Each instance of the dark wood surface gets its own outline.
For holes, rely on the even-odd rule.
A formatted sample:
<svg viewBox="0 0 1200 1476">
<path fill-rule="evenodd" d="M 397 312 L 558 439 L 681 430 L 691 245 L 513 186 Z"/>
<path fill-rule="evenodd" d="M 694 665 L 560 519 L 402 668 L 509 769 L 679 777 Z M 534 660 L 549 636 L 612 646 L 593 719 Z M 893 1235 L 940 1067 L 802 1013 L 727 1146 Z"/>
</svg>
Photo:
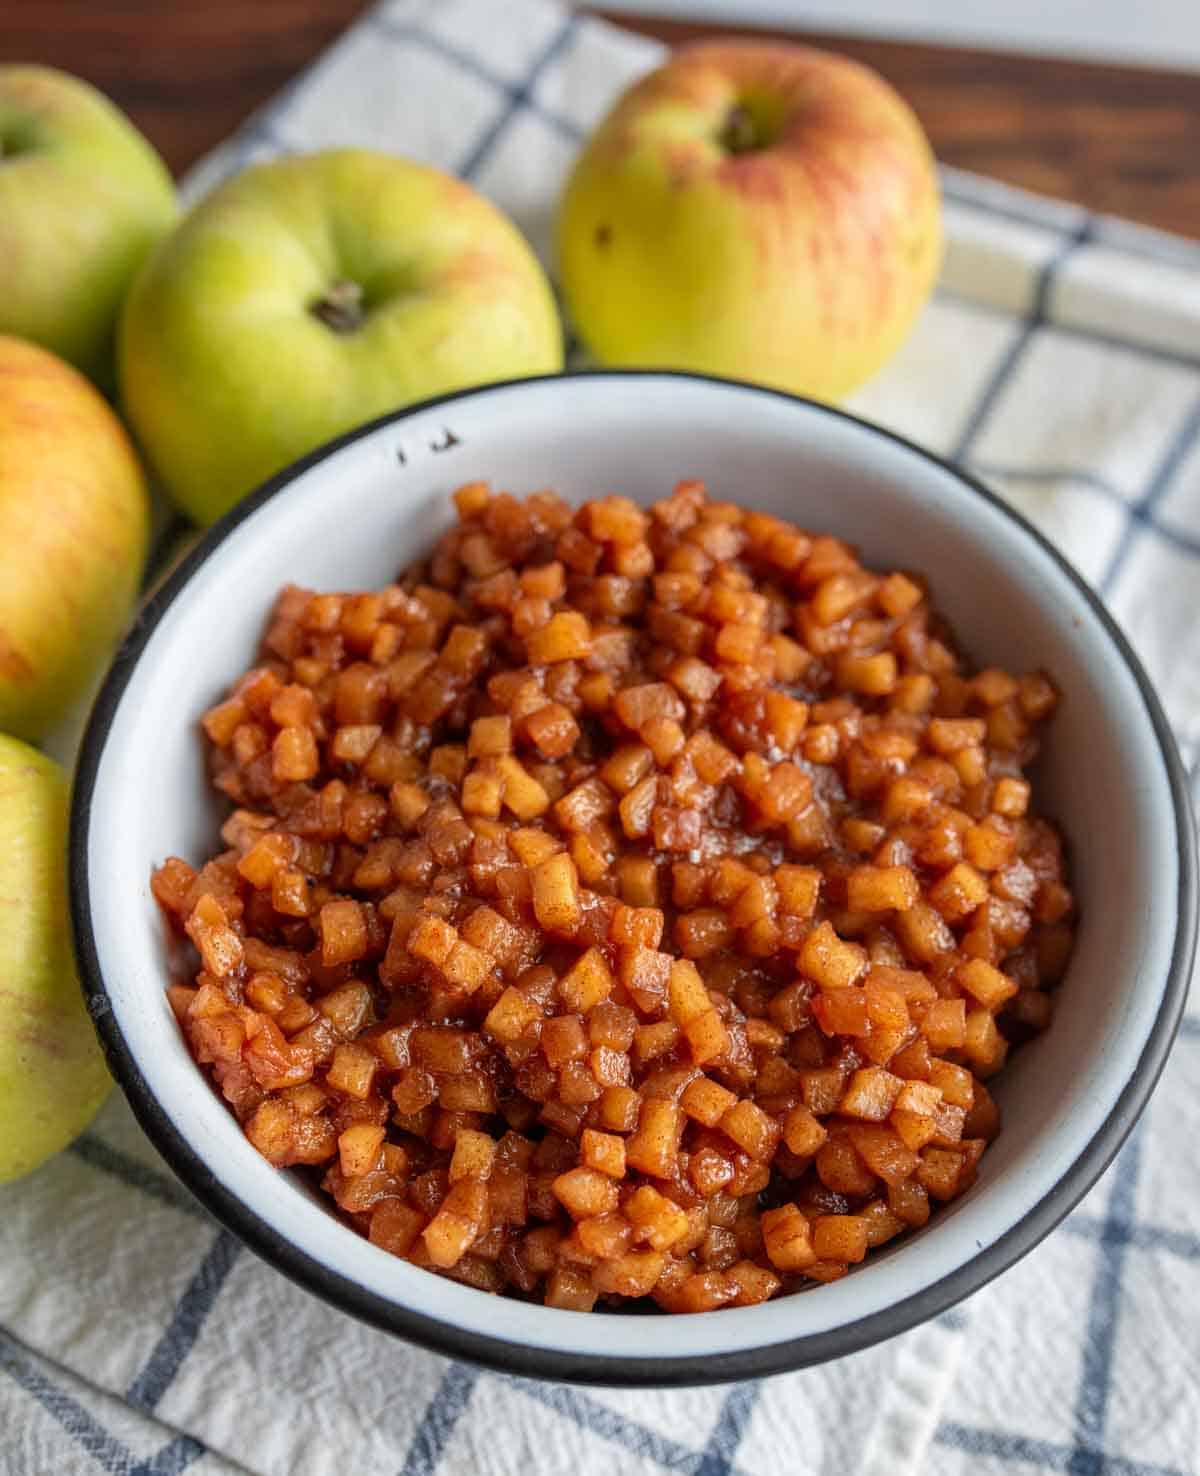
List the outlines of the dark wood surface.
<svg viewBox="0 0 1200 1476">
<path fill-rule="evenodd" d="M 916 108 L 942 161 L 1200 239 L 1200 76 L 1181 72 L 1095 65 L 955 48 L 846 37 L 805 38 L 849 53 L 885 74 Z M 364 7 L 358 0 L 7 0 L 0 0 L 0 61 L 33 60 L 52 64 L 90 79 L 124 107 L 179 173 L 220 140 L 327 46 Z M 671 41 L 714 32 L 710 26 L 620 18 L 622 23 Z"/>
</svg>

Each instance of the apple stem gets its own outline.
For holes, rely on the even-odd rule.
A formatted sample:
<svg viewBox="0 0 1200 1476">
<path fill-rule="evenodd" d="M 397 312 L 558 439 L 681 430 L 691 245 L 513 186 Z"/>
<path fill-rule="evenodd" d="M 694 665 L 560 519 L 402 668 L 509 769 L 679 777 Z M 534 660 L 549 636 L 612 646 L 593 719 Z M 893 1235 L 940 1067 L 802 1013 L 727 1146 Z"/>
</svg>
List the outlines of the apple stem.
<svg viewBox="0 0 1200 1476">
<path fill-rule="evenodd" d="M 335 332 L 349 333 L 360 327 L 365 315 L 363 304 L 363 289 L 359 283 L 349 280 L 339 280 L 330 287 L 323 297 L 313 304 L 310 310 L 315 317 Z"/>
<path fill-rule="evenodd" d="M 741 102 L 732 104 L 727 114 L 720 137 L 721 144 L 731 154 L 740 154 L 753 151 L 761 146 L 755 121 L 749 109 Z"/>
</svg>

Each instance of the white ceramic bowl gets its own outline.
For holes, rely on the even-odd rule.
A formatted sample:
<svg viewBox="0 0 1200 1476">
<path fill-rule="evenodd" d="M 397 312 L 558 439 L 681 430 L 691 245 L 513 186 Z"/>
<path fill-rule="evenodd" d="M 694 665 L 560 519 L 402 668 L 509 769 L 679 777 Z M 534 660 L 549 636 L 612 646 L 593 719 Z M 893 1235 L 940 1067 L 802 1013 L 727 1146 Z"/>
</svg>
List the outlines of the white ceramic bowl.
<svg viewBox="0 0 1200 1476">
<path fill-rule="evenodd" d="M 684 1383 L 747 1377 L 833 1358 L 893 1335 L 971 1292 L 1035 1245 L 1095 1181 L 1137 1118 L 1159 1075 L 1182 1010 L 1196 927 L 1196 858 L 1184 779 L 1163 714 L 1134 655 L 1087 587 L 1034 531 L 978 484 L 894 436 L 827 408 L 745 385 L 664 373 L 604 373 L 491 386 L 402 412 L 344 438 L 281 475 L 217 525 L 153 600 L 121 651 L 91 719 L 76 782 L 72 840 L 73 911 L 83 983 L 114 1071 L 148 1134 L 199 1198 L 271 1263 L 347 1311 L 423 1344 L 526 1374 L 614 1383 Z M 152 868 L 171 852 L 198 859 L 213 850 L 219 813 L 205 781 L 195 719 L 252 660 L 269 606 L 284 582 L 338 588 L 381 586 L 451 521 L 450 491 L 476 477 L 518 492 L 551 486 L 574 500 L 616 491 L 650 502 L 684 476 L 703 476 L 715 494 L 853 541 L 868 562 L 923 570 L 974 662 L 1050 670 L 1065 694 L 1039 767 L 1040 804 L 1065 828 L 1081 915 L 1077 946 L 1050 1031 L 1016 1053 L 996 1084 L 1006 1121 L 972 1191 L 838 1282 L 755 1307 L 689 1316 L 583 1315 L 489 1296 L 422 1271 L 377 1249 L 344 1225 L 294 1176 L 269 1170 L 189 1057 L 167 1004 L 163 923 L 148 886 Z"/>
</svg>

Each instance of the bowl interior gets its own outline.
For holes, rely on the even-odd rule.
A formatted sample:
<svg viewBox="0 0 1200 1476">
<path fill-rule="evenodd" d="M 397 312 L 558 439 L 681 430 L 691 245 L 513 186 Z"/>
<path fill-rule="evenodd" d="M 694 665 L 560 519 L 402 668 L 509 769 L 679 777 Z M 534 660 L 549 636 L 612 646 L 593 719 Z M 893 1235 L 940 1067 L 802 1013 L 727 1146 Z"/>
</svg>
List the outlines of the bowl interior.
<svg viewBox="0 0 1200 1476">
<path fill-rule="evenodd" d="M 902 1303 L 966 1265 L 1052 1197 L 1109 1116 L 1136 1067 L 1161 1003 L 1177 927 L 1179 862 L 1167 769 L 1142 691 L 1077 584 L 1020 525 L 944 468 L 901 443 L 818 407 L 744 387 L 666 375 L 612 375 L 531 382 L 474 392 L 381 426 L 319 460 L 212 540 L 153 630 L 114 709 L 95 776 L 86 860 L 96 954 L 116 1026 L 159 1106 L 207 1167 L 258 1219 L 323 1265 L 385 1299 L 453 1325 L 538 1348 L 631 1359 L 709 1356 L 819 1336 Z M 162 993 L 167 974 L 162 923 L 148 886 L 152 867 L 171 853 L 197 860 L 213 850 L 220 813 L 205 782 L 196 718 L 252 660 L 272 598 L 285 582 L 344 589 L 384 584 L 450 521 L 449 491 L 475 477 L 520 493 L 550 486 L 575 500 L 616 491 L 650 502 L 684 476 L 703 476 L 715 494 L 852 540 L 870 564 L 921 570 L 973 662 L 1051 671 L 1065 695 L 1040 764 L 1040 806 L 1065 827 L 1083 917 L 1076 952 L 1049 1034 L 1016 1053 L 997 1084 L 1006 1122 L 973 1190 L 922 1232 L 876 1256 L 841 1282 L 759 1307 L 674 1319 L 571 1314 L 489 1298 L 394 1260 L 342 1225 L 295 1180 L 267 1169 L 188 1056 Z"/>
</svg>

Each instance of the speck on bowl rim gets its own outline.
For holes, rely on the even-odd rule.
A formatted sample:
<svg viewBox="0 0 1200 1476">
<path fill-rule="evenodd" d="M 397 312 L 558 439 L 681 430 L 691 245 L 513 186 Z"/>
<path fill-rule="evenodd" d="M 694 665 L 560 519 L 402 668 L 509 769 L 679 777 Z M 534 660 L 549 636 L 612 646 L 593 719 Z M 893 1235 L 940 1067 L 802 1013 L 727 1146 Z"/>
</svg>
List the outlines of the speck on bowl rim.
<svg viewBox="0 0 1200 1476">
<path fill-rule="evenodd" d="M 69 851 L 72 923 L 83 990 L 111 1068 L 148 1136 L 199 1201 L 270 1264 L 349 1314 L 425 1347 L 519 1375 L 611 1385 L 690 1385 L 761 1376 L 835 1359 L 896 1335 L 968 1296 L 1035 1246 L 1085 1194 L 1117 1152 L 1154 1090 L 1182 1016 L 1195 945 L 1198 867 L 1187 783 L 1170 730 L 1150 682 L 1125 638 L 1086 583 L 1030 524 L 969 474 L 893 433 L 827 406 L 750 384 L 670 371 L 598 371 L 494 384 L 410 406 L 337 439 L 280 473 L 215 524 L 149 601 L 122 646 L 92 710 L 74 781 Z M 400 1262 L 348 1229 L 293 1180 L 263 1164 L 187 1054 L 162 993 L 166 980 L 145 913 L 150 869 L 170 849 L 162 837 L 139 850 L 137 837 L 192 779 L 153 772 L 175 729 L 196 752 L 195 720 L 217 691 L 196 702 L 185 690 L 192 673 L 168 676 L 164 653 L 185 651 L 192 610 L 220 600 L 221 570 L 271 562 L 256 537 L 292 526 L 293 547 L 319 560 L 321 535 L 301 537 L 300 526 L 334 525 L 329 477 L 345 485 L 356 467 L 358 501 L 417 551 L 433 538 L 437 503 L 389 491 L 398 460 L 444 490 L 483 473 L 466 458 L 443 469 L 435 454 L 464 444 L 502 462 L 520 426 L 530 443 L 527 482 L 498 476 L 519 492 L 592 473 L 581 494 L 632 490 L 629 468 L 656 462 L 655 476 L 706 475 L 706 461 L 727 459 L 715 493 L 761 507 L 764 497 L 738 488 L 766 475 L 772 488 L 792 463 L 829 479 L 829 512 L 796 509 L 797 520 L 859 542 L 942 548 L 930 575 L 935 600 L 959 631 L 960 615 L 1011 644 L 1014 615 L 976 609 L 969 594 L 993 581 L 1037 636 L 1074 661 L 1062 714 L 1089 703 L 1105 718 L 1079 763 L 1050 759 L 1060 799 L 1079 808 L 1087 846 L 1064 824 L 1087 880 L 1129 889 L 1124 918 L 1082 894 L 1081 942 L 1105 927 L 1095 957 L 1124 959 L 1103 1003 L 1108 1031 L 1051 1110 L 1044 1144 L 1011 1140 L 1011 1113 L 1034 1112 L 1026 1096 L 1069 1074 L 1037 1050 L 1062 1052 L 1100 1008 L 1081 991 L 1099 988 L 1073 961 L 1050 1032 L 1014 1055 L 997 1086 L 1017 1074 L 1027 1087 L 1005 1106 L 1010 1125 L 984 1157 L 978 1184 L 919 1232 L 883 1249 L 841 1281 L 756 1307 L 682 1316 L 567 1312 L 490 1296 Z M 1084 801 L 1090 770 L 1106 788 L 1126 830 L 1093 816 Z M 269 569 L 244 618 L 256 630 L 286 573 Z M 253 654 L 235 643 L 224 653 L 223 680 L 232 680 Z M 165 711 L 153 728 L 141 705 L 156 692 Z M 330 566 L 323 587 L 354 586 Z M 939 591 L 957 584 L 958 603 Z M 920 556 L 894 562 L 921 569 Z"/>
</svg>

